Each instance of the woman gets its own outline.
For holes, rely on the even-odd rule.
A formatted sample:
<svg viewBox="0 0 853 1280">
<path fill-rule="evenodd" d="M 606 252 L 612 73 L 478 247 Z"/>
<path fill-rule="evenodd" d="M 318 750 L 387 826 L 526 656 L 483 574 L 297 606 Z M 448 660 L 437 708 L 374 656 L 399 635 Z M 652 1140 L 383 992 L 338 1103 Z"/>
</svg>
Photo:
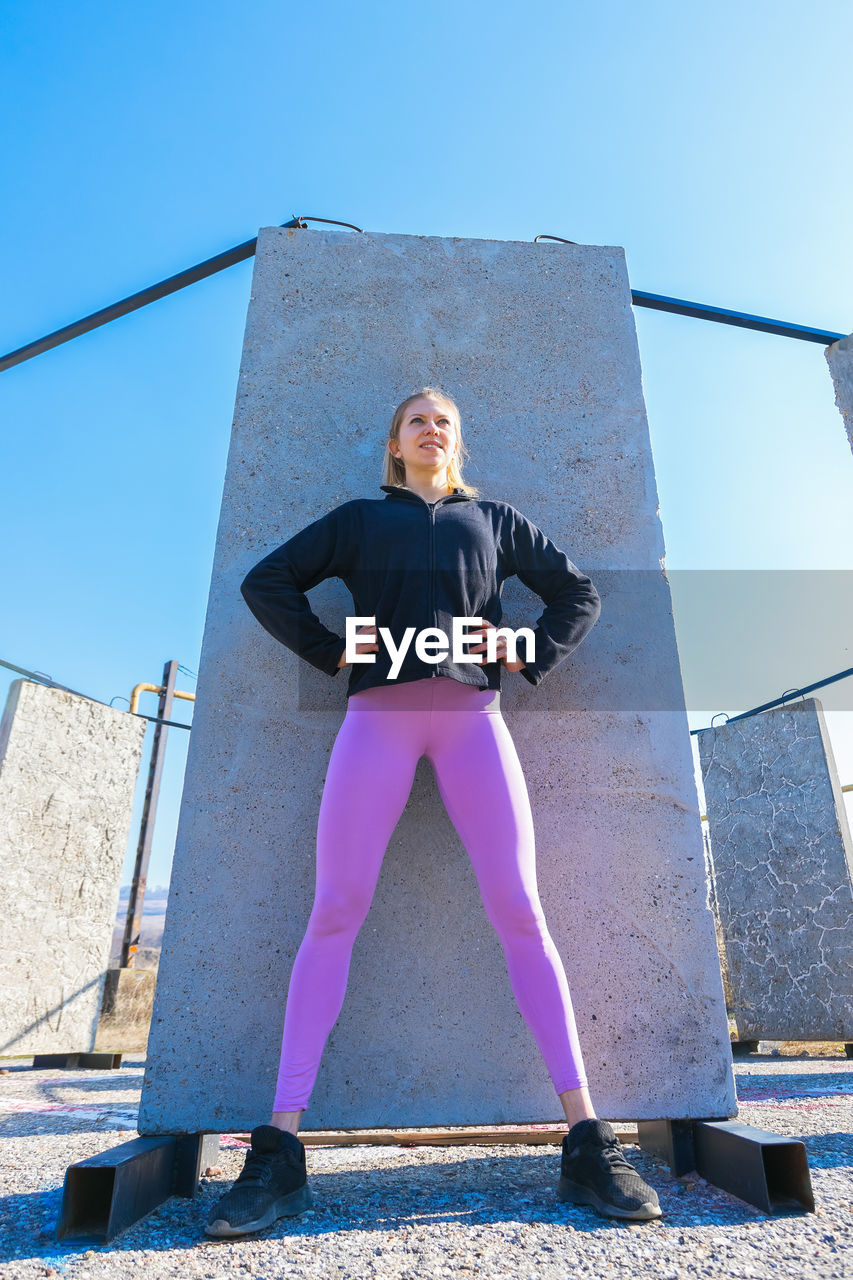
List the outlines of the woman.
<svg viewBox="0 0 853 1280">
<path fill-rule="evenodd" d="M 301 1113 L 308 1103 L 325 1043 L 343 1004 L 353 942 L 369 910 L 387 843 L 405 807 L 419 758 L 426 753 L 433 764 L 441 797 L 474 865 L 485 909 L 501 940 L 516 1001 L 541 1050 L 570 1127 L 563 1140 L 559 1196 L 613 1217 L 644 1220 L 662 1216 L 657 1196 L 626 1160 L 612 1127 L 594 1116 L 565 971 L 545 922 L 536 882 L 533 821 L 525 781 L 511 735 L 500 713 L 501 666 L 536 685 L 579 644 L 600 615 L 600 598 L 589 578 L 520 512 L 504 502 L 483 500 L 461 476 L 463 446 L 459 408 L 442 391 L 426 386 L 397 406 L 386 446 L 384 500 L 355 499 L 315 521 L 252 568 L 240 588 L 252 613 L 273 636 L 329 676 L 350 665 L 347 711 L 330 756 L 318 820 L 316 894 L 307 929 L 293 966 L 288 993 L 279 1073 L 270 1123 L 255 1128 L 242 1174 L 209 1215 L 206 1233 L 223 1238 L 254 1232 L 310 1206 L 304 1147 L 297 1137 Z M 515 574 L 547 603 L 522 658 L 498 629 L 502 581 Z M 350 645 L 313 615 L 304 592 L 328 577 L 341 577 L 353 595 L 356 623 Z M 455 619 L 472 619 L 463 650 L 448 647 Z"/>
</svg>

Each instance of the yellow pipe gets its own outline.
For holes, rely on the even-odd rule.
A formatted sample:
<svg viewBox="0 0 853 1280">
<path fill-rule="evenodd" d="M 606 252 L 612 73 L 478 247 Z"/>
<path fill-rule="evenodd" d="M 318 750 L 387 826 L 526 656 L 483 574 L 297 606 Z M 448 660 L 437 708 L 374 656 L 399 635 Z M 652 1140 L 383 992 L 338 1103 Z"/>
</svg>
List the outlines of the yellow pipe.
<svg viewBox="0 0 853 1280">
<path fill-rule="evenodd" d="M 164 687 L 148 683 L 139 683 L 133 688 L 130 700 L 129 712 L 133 713 L 137 712 L 140 693 L 147 691 L 161 693 Z M 195 701 L 195 694 L 178 690 L 174 690 L 173 697 L 186 700 Z"/>
</svg>

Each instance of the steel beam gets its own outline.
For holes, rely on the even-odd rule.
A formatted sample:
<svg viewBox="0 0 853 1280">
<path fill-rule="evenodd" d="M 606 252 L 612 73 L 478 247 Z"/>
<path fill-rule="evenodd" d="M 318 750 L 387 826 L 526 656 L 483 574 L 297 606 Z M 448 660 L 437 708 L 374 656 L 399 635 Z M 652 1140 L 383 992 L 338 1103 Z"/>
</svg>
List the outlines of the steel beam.
<svg viewBox="0 0 853 1280">
<path fill-rule="evenodd" d="M 813 328 L 795 323 L 671 297 L 632 289 L 632 305 L 669 312 L 686 316 L 813 342 L 826 346 L 842 339 L 846 335 L 833 331 Z"/>
<path fill-rule="evenodd" d="M 56 1239 L 82 1239 L 105 1243 L 146 1215 L 172 1195 L 192 1198 L 196 1192 L 200 1174 L 207 1165 L 215 1164 L 219 1148 L 219 1134 L 190 1134 L 182 1135 L 142 1136 L 70 1166 L 66 1172 Z"/>
</svg>

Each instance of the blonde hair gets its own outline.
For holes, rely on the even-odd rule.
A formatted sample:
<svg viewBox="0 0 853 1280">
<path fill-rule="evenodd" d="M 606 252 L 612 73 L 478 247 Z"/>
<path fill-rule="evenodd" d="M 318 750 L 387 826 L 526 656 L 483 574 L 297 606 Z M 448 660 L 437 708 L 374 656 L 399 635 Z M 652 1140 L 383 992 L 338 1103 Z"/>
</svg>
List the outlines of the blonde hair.
<svg viewBox="0 0 853 1280">
<path fill-rule="evenodd" d="M 447 467 L 447 479 L 450 489 L 459 488 L 474 498 L 479 497 L 479 489 L 463 480 L 461 468 L 463 456 L 468 456 L 462 437 L 460 410 L 452 398 L 439 388 L 427 386 L 413 393 L 398 405 L 393 414 L 384 456 L 382 483 L 406 488 L 404 463 L 393 455 L 388 447 L 388 442 L 399 439 L 399 432 L 407 410 L 417 400 L 426 397 L 439 401 L 448 407 L 455 426 L 459 447 Z"/>
</svg>

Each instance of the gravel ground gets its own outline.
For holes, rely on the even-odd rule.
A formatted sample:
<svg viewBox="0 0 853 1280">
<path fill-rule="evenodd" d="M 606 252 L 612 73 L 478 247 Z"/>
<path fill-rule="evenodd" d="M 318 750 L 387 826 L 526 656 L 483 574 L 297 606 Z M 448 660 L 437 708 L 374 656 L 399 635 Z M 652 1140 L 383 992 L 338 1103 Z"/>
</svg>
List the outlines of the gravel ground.
<svg viewBox="0 0 853 1280">
<path fill-rule="evenodd" d="M 645 1276 L 668 1280 L 695 1276 L 802 1277 L 806 1280 L 853 1280 L 853 1062 L 841 1057 L 782 1057 L 765 1054 L 734 1063 L 742 1122 L 805 1142 L 817 1212 L 770 1217 L 692 1174 L 675 1180 L 665 1165 L 628 1144 L 625 1152 L 658 1192 L 664 1216 L 655 1222 L 634 1224 L 604 1219 L 588 1208 L 561 1203 L 554 1193 L 559 1172 L 559 1146 L 308 1147 L 309 1178 L 315 1198 L 315 1210 L 299 1218 L 279 1221 L 261 1237 L 232 1242 L 211 1241 L 202 1234 L 208 1211 L 242 1167 L 245 1144 L 224 1136 L 216 1174 L 204 1180 L 194 1201 L 173 1198 L 105 1246 L 56 1242 L 55 1227 L 66 1166 L 136 1136 L 135 1117 L 144 1063 L 128 1061 L 116 1072 L 36 1071 L 7 1062 L 0 1081 L 0 1278 L 63 1276 L 73 1280 L 165 1280 L 172 1277 L 370 1277 L 399 1279 L 452 1276 L 540 1278 Z"/>
</svg>

